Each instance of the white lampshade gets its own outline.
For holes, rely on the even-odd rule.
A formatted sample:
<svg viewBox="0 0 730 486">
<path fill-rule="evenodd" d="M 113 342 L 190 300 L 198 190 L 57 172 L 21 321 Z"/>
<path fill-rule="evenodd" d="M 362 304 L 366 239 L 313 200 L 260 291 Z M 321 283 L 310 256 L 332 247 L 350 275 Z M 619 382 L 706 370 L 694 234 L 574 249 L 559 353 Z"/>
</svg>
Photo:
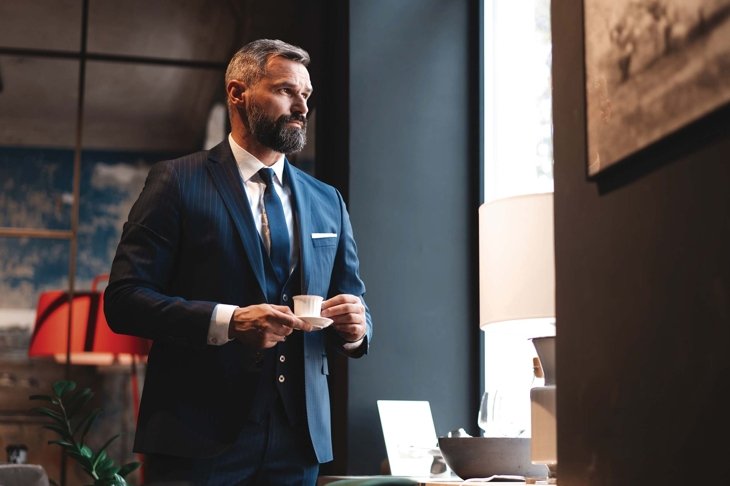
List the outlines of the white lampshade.
<svg viewBox="0 0 730 486">
<path fill-rule="evenodd" d="M 480 300 L 480 326 L 483 330 L 489 324 L 506 321 L 555 317 L 555 276 L 553 222 L 553 193 L 542 193 L 500 199 L 483 205 L 479 209 L 479 230 L 480 260 L 479 264 Z"/>
</svg>

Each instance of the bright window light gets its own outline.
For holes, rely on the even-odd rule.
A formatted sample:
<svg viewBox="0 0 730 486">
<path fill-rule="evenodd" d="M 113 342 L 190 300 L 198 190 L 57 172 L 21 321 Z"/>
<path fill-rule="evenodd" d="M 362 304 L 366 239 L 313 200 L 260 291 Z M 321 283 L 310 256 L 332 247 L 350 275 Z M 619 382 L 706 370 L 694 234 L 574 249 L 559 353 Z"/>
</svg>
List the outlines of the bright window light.
<svg viewBox="0 0 730 486">
<path fill-rule="evenodd" d="M 484 188 L 485 202 L 510 196 L 553 191 L 550 0 L 485 0 L 484 5 L 484 150 Z M 553 321 L 533 320 L 490 325 L 484 333 L 484 385 L 488 400 L 488 416 L 484 436 L 530 437 L 530 410 L 529 387 L 539 385 L 533 379 L 532 358 L 537 355 L 529 337 L 554 335 L 555 327 Z"/>
<path fill-rule="evenodd" d="M 549 192 L 553 191 L 552 154 L 551 66 L 550 0 L 485 0 L 484 33 L 484 66 L 485 168 L 485 202 L 500 198 L 523 194 Z"/>
</svg>

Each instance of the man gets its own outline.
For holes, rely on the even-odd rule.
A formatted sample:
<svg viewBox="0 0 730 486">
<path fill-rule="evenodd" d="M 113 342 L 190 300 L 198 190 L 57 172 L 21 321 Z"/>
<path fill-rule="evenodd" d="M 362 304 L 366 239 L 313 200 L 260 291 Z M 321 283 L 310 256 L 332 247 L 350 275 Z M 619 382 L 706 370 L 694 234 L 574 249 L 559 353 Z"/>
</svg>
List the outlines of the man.
<svg viewBox="0 0 730 486">
<path fill-rule="evenodd" d="M 268 484 L 315 485 L 319 464 L 333 459 L 328 388 L 328 352 L 334 350 L 356 358 L 366 354 L 372 335 L 371 315 L 363 299 L 365 291 L 348 214 L 339 192 L 290 165 L 284 154 L 300 151 L 306 142 L 307 102 L 312 90 L 307 67 L 310 58 L 304 50 L 277 40 L 258 40 L 245 45 L 230 61 L 225 79 L 231 129 L 228 139 L 210 150 L 155 164 L 122 232 L 105 295 L 105 314 L 114 331 L 152 339 L 135 441 L 135 451 L 145 454 L 145 472 L 147 481 L 184 481 L 197 485 Z M 321 330 L 291 312 L 292 295 L 311 294 L 324 296 L 321 315 L 334 321 L 329 327 Z"/>
</svg>

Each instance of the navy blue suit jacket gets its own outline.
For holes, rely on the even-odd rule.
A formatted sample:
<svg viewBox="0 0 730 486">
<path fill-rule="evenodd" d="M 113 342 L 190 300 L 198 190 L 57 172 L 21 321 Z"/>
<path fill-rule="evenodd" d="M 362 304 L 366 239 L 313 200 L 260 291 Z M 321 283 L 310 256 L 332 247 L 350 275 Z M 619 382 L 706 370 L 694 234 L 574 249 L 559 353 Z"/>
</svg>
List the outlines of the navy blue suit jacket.
<svg viewBox="0 0 730 486">
<path fill-rule="evenodd" d="M 256 351 L 234 340 L 220 347 L 206 344 L 213 307 L 219 303 L 244 306 L 266 302 L 264 260 L 259 236 L 228 141 L 211 149 L 153 165 L 144 187 L 125 224 L 105 293 L 105 314 L 113 331 L 152 339 L 135 441 L 135 451 L 202 458 L 220 453 L 236 440 L 241 426 L 248 416 L 258 378 L 254 363 Z M 359 276 L 357 251 L 347 210 L 338 191 L 285 162 L 284 181 L 291 185 L 300 249 L 301 291 L 306 294 L 318 294 L 327 298 L 343 293 L 364 297 L 365 287 Z M 327 350 L 344 350 L 342 340 L 332 327 L 304 334 L 304 370 L 307 419 L 313 448 L 320 463 L 332 460 Z M 362 346 L 349 354 L 356 358 L 366 352 L 373 333 L 370 315 L 366 305 L 367 335 Z M 313 233 L 332 233 L 334 237 L 312 238 Z"/>
</svg>

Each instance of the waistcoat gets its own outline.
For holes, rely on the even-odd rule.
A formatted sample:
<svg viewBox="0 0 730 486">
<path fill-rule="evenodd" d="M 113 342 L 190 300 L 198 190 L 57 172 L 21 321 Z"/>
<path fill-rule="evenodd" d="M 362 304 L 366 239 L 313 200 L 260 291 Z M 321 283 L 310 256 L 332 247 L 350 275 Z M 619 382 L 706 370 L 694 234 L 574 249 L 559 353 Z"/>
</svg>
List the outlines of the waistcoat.
<svg viewBox="0 0 730 486">
<path fill-rule="evenodd" d="M 303 331 L 295 330 L 284 341 L 269 349 L 258 351 L 257 364 L 261 370 L 258 384 L 253 401 L 249 418 L 257 423 L 264 419 L 273 406 L 275 400 L 280 399 L 290 423 L 295 426 L 305 420 Z M 292 296 L 300 294 L 301 282 L 300 266 L 298 263 L 283 285 L 277 280 L 269 258 L 265 256 L 266 295 L 268 304 L 293 306 Z"/>
</svg>

